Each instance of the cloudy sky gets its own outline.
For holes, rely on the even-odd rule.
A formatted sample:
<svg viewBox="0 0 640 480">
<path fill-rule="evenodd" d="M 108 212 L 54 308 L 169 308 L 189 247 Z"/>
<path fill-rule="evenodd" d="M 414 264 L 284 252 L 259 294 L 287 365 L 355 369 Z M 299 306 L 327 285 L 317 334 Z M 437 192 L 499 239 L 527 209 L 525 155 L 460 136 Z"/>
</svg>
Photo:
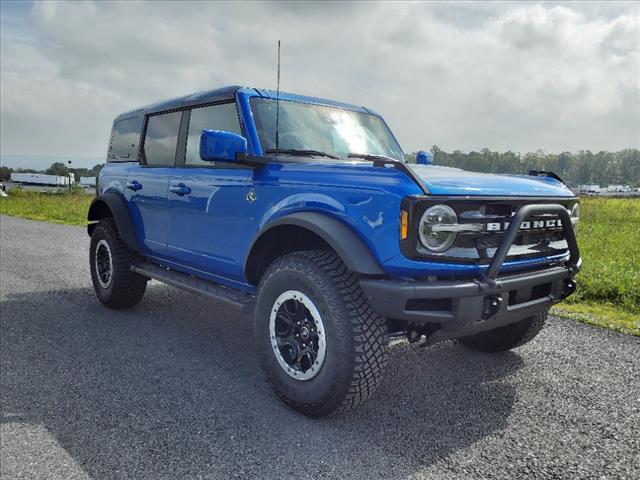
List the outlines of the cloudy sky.
<svg viewBox="0 0 640 480">
<path fill-rule="evenodd" d="M 200 3 L 175 2 L 143 3 L 125 2 L 15 3 L 1 2 L 1 123 L 0 154 L 5 158 L 16 155 L 104 156 L 112 119 L 117 113 L 158 100 L 233 83 L 274 89 L 276 76 L 276 42 L 283 40 L 281 89 L 369 106 L 384 115 L 407 152 L 435 144 L 446 150 L 477 150 L 484 148 L 525 152 L 541 149 L 551 152 L 640 147 L 640 3 L 398 3 Z"/>
</svg>

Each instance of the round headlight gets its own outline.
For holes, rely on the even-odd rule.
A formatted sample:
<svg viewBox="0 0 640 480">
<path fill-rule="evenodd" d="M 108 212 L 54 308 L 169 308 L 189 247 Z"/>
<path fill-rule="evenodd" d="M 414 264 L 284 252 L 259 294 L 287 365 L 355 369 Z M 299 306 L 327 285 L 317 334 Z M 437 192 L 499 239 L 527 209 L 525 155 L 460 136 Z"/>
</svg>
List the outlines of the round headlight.
<svg viewBox="0 0 640 480">
<path fill-rule="evenodd" d="M 436 205 L 427 209 L 422 216 L 419 225 L 419 238 L 424 247 L 433 252 L 442 252 L 448 249 L 454 243 L 457 233 L 449 231 L 442 231 L 436 226 L 457 224 L 457 217 L 455 211 L 450 207 L 446 205 Z"/>
<path fill-rule="evenodd" d="M 571 222 L 575 230 L 576 227 L 577 228 L 578 223 L 580 214 L 580 207 L 578 203 L 576 203 L 572 208 L 570 212 Z"/>
<path fill-rule="evenodd" d="M 580 207 L 578 203 L 576 203 L 571 210 L 570 214 L 573 221 L 575 218 L 576 222 L 579 218 L 580 212 Z"/>
</svg>

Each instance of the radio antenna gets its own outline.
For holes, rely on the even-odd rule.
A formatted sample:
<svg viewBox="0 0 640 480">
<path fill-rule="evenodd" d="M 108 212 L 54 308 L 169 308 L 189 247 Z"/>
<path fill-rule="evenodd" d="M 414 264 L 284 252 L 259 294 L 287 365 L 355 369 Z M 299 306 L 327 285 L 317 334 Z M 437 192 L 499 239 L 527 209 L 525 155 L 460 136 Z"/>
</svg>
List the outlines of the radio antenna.
<svg viewBox="0 0 640 480">
<path fill-rule="evenodd" d="M 280 49 L 281 43 L 278 39 L 277 50 L 277 79 L 276 102 L 276 130 L 275 134 L 276 152 L 276 159 L 278 154 L 279 144 L 279 101 L 280 79 Z"/>
</svg>

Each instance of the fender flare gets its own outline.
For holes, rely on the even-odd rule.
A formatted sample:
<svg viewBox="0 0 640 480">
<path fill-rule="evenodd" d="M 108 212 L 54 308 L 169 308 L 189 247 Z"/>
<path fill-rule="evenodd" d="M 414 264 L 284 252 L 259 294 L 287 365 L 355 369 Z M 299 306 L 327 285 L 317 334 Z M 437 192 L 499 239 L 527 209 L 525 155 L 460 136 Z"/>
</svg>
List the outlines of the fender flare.
<svg viewBox="0 0 640 480">
<path fill-rule="evenodd" d="M 342 260 L 350 271 L 364 275 L 385 275 L 384 271 L 370 250 L 354 231 L 343 223 L 328 215 L 316 212 L 299 212 L 290 214 L 267 223 L 254 237 L 249 246 L 242 270 L 247 272 L 247 263 L 256 244 L 267 232 L 279 226 L 288 225 L 302 227 L 314 233 L 324 240 L 337 254 Z"/>
<path fill-rule="evenodd" d="M 129 249 L 139 252 L 140 250 L 135 231 L 126 202 L 122 196 L 116 193 L 111 192 L 95 197 L 89 208 L 87 218 L 90 223 L 87 226 L 87 231 L 90 237 L 98 221 L 108 215 L 104 214 L 110 212 L 115 221 L 120 237 Z"/>
</svg>

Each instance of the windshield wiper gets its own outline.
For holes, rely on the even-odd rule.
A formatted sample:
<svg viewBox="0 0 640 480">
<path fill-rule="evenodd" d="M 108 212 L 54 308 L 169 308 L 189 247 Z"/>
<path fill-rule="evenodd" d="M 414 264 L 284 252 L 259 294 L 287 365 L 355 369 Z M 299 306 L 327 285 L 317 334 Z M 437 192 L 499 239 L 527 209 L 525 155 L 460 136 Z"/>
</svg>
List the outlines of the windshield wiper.
<svg viewBox="0 0 640 480">
<path fill-rule="evenodd" d="M 349 153 L 348 158 L 360 158 L 372 161 L 378 161 L 397 162 L 404 163 L 399 160 L 383 155 L 372 154 L 356 153 Z"/>
<path fill-rule="evenodd" d="M 333 155 L 328 153 L 316 150 L 298 149 L 267 149 L 264 153 L 271 154 L 286 154 L 290 155 L 311 156 L 321 156 L 330 158 L 335 159 L 339 159 L 339 157 Z"/>
</svg>

